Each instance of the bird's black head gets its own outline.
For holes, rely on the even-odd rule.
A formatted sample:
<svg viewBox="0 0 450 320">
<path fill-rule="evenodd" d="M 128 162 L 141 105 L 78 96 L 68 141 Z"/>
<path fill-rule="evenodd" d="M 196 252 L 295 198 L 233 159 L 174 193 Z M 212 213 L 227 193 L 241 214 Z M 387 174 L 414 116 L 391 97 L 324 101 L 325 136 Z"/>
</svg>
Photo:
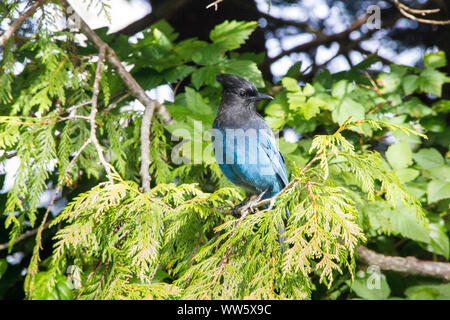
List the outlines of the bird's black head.
<svg viewBox="0 0 450 320">
<path fill-rule="evenodd" d="M 259 93 L 257 89 L 254 84 L 244 79 L 234 75 L 230 74 L 219 74 L 216 78 L 217 81 L 222 84 L 223 90 L 223 99 L 232 100 L 235 102 L 247 105 L 253 105 L 257 101 L 266 99 L 270 100 L 274 99 L 270 96 L 265 94 Z"/>
</svg>

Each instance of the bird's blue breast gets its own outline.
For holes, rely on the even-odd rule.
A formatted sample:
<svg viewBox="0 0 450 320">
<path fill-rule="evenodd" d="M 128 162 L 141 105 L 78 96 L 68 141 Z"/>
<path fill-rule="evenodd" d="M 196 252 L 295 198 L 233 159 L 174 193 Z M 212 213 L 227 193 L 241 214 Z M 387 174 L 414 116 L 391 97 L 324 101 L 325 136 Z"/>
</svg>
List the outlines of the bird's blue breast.
<svg viewBox="0 0 450 320">
<path fill-rule="evenodd" d="M 247 193 L 258 194 L 266 190 L 265 198 L 271 197 L 281 191 L 288 181 L 284 161 L 275 142 L 272 132 L 270 130 L 258 129 L 216 128 L 213 137 L 214 153 L 219 166 L 226 177 L 234 184 L 245 189 Z"/>
</svg>

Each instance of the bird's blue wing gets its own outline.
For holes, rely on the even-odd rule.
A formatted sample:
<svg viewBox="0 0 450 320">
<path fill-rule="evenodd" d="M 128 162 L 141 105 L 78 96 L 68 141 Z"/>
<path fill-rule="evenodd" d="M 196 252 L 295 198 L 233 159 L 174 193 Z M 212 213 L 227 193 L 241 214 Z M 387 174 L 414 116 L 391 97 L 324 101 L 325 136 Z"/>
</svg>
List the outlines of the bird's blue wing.
<svg viewBox="0 0 450 320">
<path fill-rule="evenodd" d="M 289 183 L 288 178 L 285 166 L 285 162 L 283 157 L 276 143 L 275 137 L 271 131 L 260 131 L 260 145 L 266 154 L 270 161 L 275 172 L 284 185 L 285 186 Z"/>
</svg>

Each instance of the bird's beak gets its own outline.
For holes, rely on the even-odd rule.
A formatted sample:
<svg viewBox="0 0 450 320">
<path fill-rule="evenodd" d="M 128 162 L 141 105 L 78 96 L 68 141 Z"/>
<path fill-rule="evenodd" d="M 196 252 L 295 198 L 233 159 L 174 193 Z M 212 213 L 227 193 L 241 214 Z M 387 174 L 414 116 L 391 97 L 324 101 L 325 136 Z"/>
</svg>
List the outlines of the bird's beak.
<svg viewBox="0 0 450 320">
<path fill-rule="evenodd" d="M 264 100 L 273 100 L 273 97 L 269 95 L 260 93 L 259 92 L 258 96 L 257 96 L 253 98 L 255 101 Z"/>
</svg>

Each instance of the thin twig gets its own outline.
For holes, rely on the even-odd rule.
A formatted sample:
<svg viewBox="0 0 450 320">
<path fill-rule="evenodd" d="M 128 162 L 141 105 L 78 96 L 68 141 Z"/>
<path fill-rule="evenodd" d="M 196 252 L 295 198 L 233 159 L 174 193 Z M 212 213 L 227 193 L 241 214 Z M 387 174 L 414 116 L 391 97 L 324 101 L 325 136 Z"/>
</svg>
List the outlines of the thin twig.
<svg viewBox="0 0 450 320">
<path fill-rule="evenodd" d="M 399 0 L 394 0 L 394 3 L 400 12 L 401 14 L 410 19 L 415 21 L 427 24 L 440 25 L 446 25 L 450 24 L 450 19 L 448 20 L 439 20 L 425 19 L 414 16 L 414 14 L 419 14 L 423 16 L 424 16 L 431 13 L 436 13 L 440 11 L 440 9 L 430 9 L 426 10 L 418 9 L 413 9 L 400 2 Z"/>
<path fill-rule="evenodd" d="M 11 26 L 4 34 L 0 36 L 0 46 L 4 46 L 4 45 L 9 39 L 20 27 L 26 19 L 32 16 L 39 6 L 43 5 L 47 0 L 39 0 L 34 3 L 31 7 L 16 20 L 14 22 Z"/>
<path fill-rule="evenodd" d="M 214 10 L 217 11 L 218 9 L 218 4 L 224 1 L 225 0 L 217 0 L 213 2 L 206 6 L 206 9 L 208 9 L 213 6 L 214 6 Z"/>
<path fill-rule="evenodd" d="M 142 190 L 144 192 L 150 191 L 150 186 L 151 178 L 149 173 L 150 161 L 150 131 L 151 121 L 153 113 L 153 108 L 146 108 L 143 115 L 142 119 L 140 136 L 141 148 L 141 165 L 140 170 Z"/>
<path fill-rule="evenodd" d="M 127 93 L 118 98 L 118 99 L 109 105 L 104 111 L 105 112 L 109 112 L 113 109 L 122 101 L 130 96 L 130 93 L 127 92 Z"/>
<path fill-rule="evenodd" d="M 130 93 L 144 105 L 147 110 L 149 119 L 151 119 L 155 109 L 161 109 L 165 107 L 157 101 L 149 97 L 145 91 L 134 78 L 126 69 L 116 54 L 114 50 L 99 37 L 73 9 L 67 0 L 60 0 L 61 4 L 67 9 L 71 8 L 73 17 L 77 19 L 81 32 L 100 50 L 105 50 L 106 59 L 111 66 L 122 80 Z M 168 112 L 161 111 L 161 114 L 167 118 Z"/>
<path fill-rule="evenodd" d="M 103 66 L 103 61 L 105 57 L 105 48 L 100 46 L 100 49 L 93 87 L 93 95 L 91 105 L 91 112 L 89 117 L 90 125 L 90 139 L 97 151 L 98 156 L 101 163 L 106 171 L 108 180 L 113 183 L 112 173 L 109 165 L 106 160 L 104 156 L 103 151 L 96 136 L 96 127 L 97 125 L 95 119 L 98 109 L 98 97 L 100 89 L 99 88 L 101 77 L 102 70 Z"/>
</svg>

